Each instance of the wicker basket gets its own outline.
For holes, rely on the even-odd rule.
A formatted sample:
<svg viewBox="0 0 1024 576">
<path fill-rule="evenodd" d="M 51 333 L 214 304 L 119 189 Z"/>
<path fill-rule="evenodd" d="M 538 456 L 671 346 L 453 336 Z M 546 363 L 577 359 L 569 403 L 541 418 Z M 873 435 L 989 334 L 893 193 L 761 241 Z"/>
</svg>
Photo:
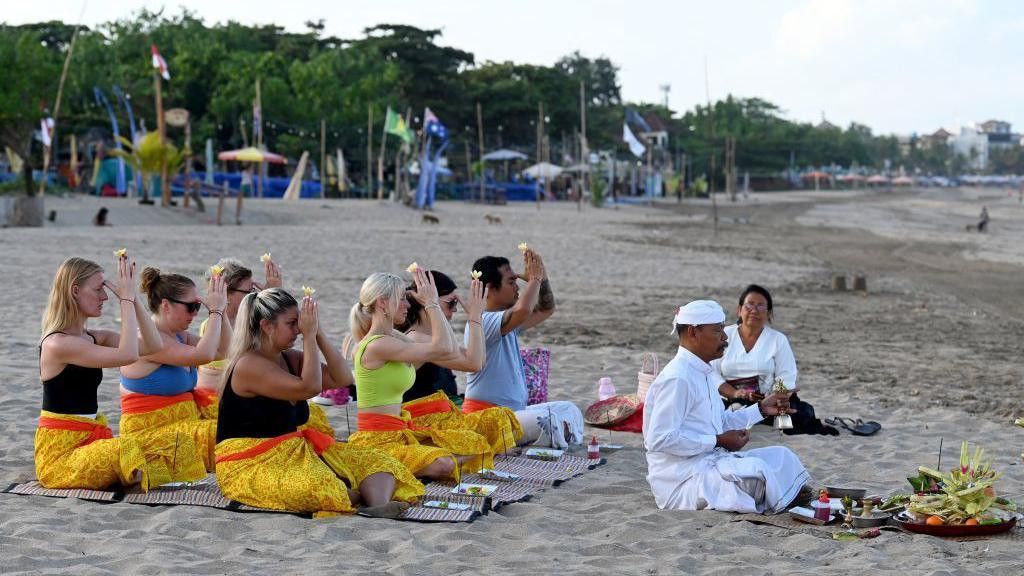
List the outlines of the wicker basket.
<svg viewBox="0 0 1024 576">
<path fill-rule="evenodd" d="M 650 386 L 654 381 L 660 370 L 660 365 L 657 354 L 652 352 L 645 352 L 642 357 L 641 368 L 637 375 L 638 380 L 637 395 L 641 403 L 645 402 L 646 396 Z"/>
</svg>

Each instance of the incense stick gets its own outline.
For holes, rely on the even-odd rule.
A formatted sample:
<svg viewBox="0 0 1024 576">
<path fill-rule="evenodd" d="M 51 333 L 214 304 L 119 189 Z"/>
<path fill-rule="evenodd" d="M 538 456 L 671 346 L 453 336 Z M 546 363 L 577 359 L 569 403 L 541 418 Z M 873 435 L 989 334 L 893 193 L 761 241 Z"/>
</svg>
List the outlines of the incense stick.
<svg viewBox="0 0 1024 576">
<path fill-rule="evenodd" d="M 941 436 L 940 439 L 939 450 L 937 468 L 936 468 L 940 473 L 941 471 L 941 463 L 942 453 L 943 439 Z"/>
</svg>

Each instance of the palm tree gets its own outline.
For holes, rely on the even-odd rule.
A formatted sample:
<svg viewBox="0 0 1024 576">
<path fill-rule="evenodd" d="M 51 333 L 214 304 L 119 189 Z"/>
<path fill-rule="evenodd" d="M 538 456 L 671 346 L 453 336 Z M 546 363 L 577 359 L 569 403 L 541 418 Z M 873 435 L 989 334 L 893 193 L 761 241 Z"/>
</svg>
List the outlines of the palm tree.
<svg viewBox="0 0 1024 576">
<path fill-rule="evenodd" d="M 111 150 L 112 155 L 123 158 L 130 166 L 142 176 L 143 184 L 143 198 L 139 204 L 153 204 L 150 194 L 152 186 L 152 177 L 160 172 L 166 162 L 168 178 L 173 179 L 183 167 L 185 159 L 190 153 L 189 149 L 180 150 L 170 142 L 162 143 L 157 132 L 148 132 L 135 144 L 123 137 L 119 137 L 124 150 Z"/>
</svg>

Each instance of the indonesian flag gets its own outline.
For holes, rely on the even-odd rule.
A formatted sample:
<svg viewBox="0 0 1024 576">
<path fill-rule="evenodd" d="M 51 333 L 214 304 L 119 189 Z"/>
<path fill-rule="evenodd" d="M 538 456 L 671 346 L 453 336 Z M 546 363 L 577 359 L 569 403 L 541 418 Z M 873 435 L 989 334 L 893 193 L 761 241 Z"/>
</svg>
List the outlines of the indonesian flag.
<svg viewBox="0 0 1024 576">
<path fill-rule="evenodd" d="M 151 44 L 152 62 L 153 68 L 159 69 L 161 75 L 164 79 L 169 81 L 170 77 L 166 62 L 160 54 L 155 44 Z"/>
</svg>

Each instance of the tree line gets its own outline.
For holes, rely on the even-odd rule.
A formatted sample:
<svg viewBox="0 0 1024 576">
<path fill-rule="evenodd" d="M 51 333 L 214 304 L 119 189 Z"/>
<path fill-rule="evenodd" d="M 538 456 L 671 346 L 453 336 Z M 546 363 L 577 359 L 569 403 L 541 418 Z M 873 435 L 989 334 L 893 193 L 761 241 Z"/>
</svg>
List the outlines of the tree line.
<svg viewBox="0 0 1024 576">
<path fill-rule="evenodd" d="M 628 149 L 621 141 L 624 108 L 629 105 L 644 114 L 657 112 L 669 132 L 669 148 L 660 154 L 658 162 L 678 164 L 683 153 L 695 172 L 708 173 L 713 155 L 717 160 L 716 178 L 721 178 L 725 138 L 735 137 L 737 167 L 755 174 L 774 174 L 791 167 L 854 165 L 875 169 L 904 164 L 941 174 L 952 169 L 950 158 L 930 153 L 902 154 L 895 137 L 873 134 L 869 127 L 855 123 L 845 128 L 788 120 L 779 107 L 762 99 L 730 97 L 680 113 L 655 104 L 623 102 L 617 67 L 609 58 L 569 54 L 549 66 L 475 60 L 473 53 L 440 43 L 440 31 L 387 23 L 365 29 L 361 38 L 343 39 L 326 34 L 323 21 L 306 23 L 306 31 L 292 33 L 276 25 L 247 26 L 234 22 L 209 25 L 188 10 L 170 16 L 143 10 L 127 18 L 80 30 L 73 52 L 58 128 L 62 144 L 69 134 L 110 136 L 106 110 L 95 101 L 94 86 L 109 94 L 115 84 L 128 95 L 135 114 L 151 130 L 155 129 L 154 86 L 149 45 L 158 45 L 173 78 L 163 86 L 164 108 L 183 107 L 191 112 L 193 143 L 213 139 L 216 150 L 236 148 L 251 141 L 254 85 L 260 79 L 264 138 L 269 149 L 291 156 L 319 149 L 321 120 L 325 121 L 327 150 L 344 149 L 353 174 L 365 173 L 368 117 L 372 110 L 376 142 L 387 106 L 410 116 L 412 128 L 420 128 L 422 110 L 429 106 L 447 126 L 459 152 L 466 142 L 476 157 L 476 103 L 481 103 L 486 148 L 507 147 L 536 156 L 538 104 L 542 103 L 551 150 L 575 152 L 580 126 L 580 86 L 585 87 L 588 149 L 629 159 Z M 38 168 L 42 149 L 30 137 L 56 94 L 61 70 L 75 27 L 54 21 L 16 26 L 0 25 L 0 67 L 6 78 L 0 85 L 0 146 L 9 146 Z M 126 133 L 124 111 L 114 104 Z M 458 166 L 461 154 L 451 152 L 452 163 Z M 170 138 L 180 141 L 180 134 L 171 131 Z"/>
</svg>

